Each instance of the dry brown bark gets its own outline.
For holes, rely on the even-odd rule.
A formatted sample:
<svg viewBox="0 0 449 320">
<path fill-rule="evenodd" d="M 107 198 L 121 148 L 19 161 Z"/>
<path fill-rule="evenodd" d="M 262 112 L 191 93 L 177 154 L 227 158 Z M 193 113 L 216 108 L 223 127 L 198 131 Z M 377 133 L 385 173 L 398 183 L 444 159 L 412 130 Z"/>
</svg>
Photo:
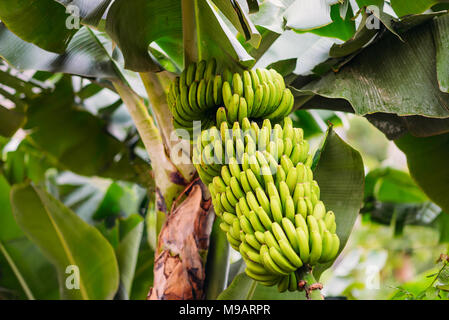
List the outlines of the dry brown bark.
<svg viewBox="0 0 449 320">
<path fill-rule="evenodd" d="M 148 300 L 181 300 L 204 299 L 205 263 L 214 214 L 206 188 L 198 178 L 185 191 L 187 198 L 168 216 L 160 233 L 154 267 L 154 285 L 148 295 Z"/>
</svg>

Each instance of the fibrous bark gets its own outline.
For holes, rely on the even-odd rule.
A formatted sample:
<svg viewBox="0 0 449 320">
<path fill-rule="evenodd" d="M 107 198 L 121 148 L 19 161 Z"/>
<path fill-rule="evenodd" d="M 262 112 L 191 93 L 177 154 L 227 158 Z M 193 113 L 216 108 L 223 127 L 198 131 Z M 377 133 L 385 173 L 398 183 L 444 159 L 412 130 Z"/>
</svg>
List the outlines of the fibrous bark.
<svg viewBox="0 0 449 320">
<path fill-rule="evenodd" d="M 205 264 L 214 215 L 207 190 L 200 180 L 195 180 L 186 190 L 187 197 L 167 218 L 159 236 L 158 247 L 154 267 L 154 287 L 150 289 L 147 300 L 181 300 L 204 299 Z"/>
</svg>

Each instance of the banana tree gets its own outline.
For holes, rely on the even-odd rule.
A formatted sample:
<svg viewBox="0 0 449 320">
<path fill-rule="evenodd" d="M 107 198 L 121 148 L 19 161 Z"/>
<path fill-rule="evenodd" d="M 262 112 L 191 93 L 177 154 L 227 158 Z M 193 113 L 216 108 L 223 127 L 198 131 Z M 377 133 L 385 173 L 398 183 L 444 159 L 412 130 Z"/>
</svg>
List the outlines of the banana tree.
<svg viewBox="0 0 449 320">
<path fill-rule="evenodd" d="M 0 246 L 1 288 L 5 288 L 5 297 L 44 299 L 321 299 L 319 278 L 343 250 L 362 206 L 364 191 L 364 168 L 360 154 L 334 132 L 343 112 L 365 116 L 407 153 L 411 174 L 430 199 L 447 212 L 447 198 L 442 191 L 448 176 L 443 162 L 448 129 L 446 72 L 447 10 L 435 1 L 424 1 L 412 8 L 399 1 L 312 1 L 142 0 L 54 1 L 7 0 L 0 4 L 0 55 L 5 62 L 0 71 L 0 104 L 0 145 L 5 155 L 0 177 Z M 214 144 L 212 137 L 224 135 L 227 128 L 235 135 L 213 146 L 222 151 L 224 163 L 208 162 L 207 142 Z M 321 133 L 322 142 L 313 152 L 308 150 L 307 138 Z M 241 129 L 249 129 L 250 138 L 236 138 Z M 429 161 L 438 167 L 438 174 L 429 174 Z M 251 143 L 264 147 L 251 154 Z M 237 261 L 230 261 L 236 250 L 239 254 Z M 327 113 L 318 113 L 316 109 L 328 109 Z M 43 274 L 51 280 L 42 283 Z M 243 212 L 247 201 L 250 211 Z"/>
</svg>

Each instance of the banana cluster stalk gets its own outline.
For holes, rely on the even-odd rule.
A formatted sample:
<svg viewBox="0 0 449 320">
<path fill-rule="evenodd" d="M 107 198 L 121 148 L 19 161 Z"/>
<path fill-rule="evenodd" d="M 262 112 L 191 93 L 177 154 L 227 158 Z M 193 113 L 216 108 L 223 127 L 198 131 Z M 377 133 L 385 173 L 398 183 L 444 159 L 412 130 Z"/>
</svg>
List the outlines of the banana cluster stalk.
<svg viewBox="0 0 449 320">
<path fill-rule="evenodd" d="M 280 292 L 299 290 L 298 283 L 301 278 L 301 269 L 304 265 L 311 266 L 333 260 L 338 253 L 340 242 L 336 232 L 335 214 L 331 211 L 327 211 L 324 204 L 320 199 L 320 188 L 315 180 L 311 169 L 312 159 L 308 143 L 303 137 L 303 129 L 294 128 L 290 118 L 284 118 L 282 126 L 265 119 L 261 126 L 243 116 L 230 127 L 227 121 L 223 121 L 207 130 L 203 130 L 194 145 L 193 161 L 202 181 L 208 185 L 216 213 L 222 220 L 220 227 L 224 231 L 231 246 L 240 253 L 246 264 L 246 275 L 267 286 L 277 285 Z"/>
<path fill-rule="evenodd" d="M 246 118 L 260 122 L 266 118 L 274 122 L 279 122 L 291 112 L 294 102 L 294 98 L 291 92 L 285 85 L 283 77 L 273 69 L 268 70 L 259 68 L 254 70 L 246 70 L 241 73 L 233 73 L 226 69 L 220 74 L 215 59 L 190 64 L 172 83 L 168 95 L 168 103 L 174 118 L 174 126 L 193 133 L 193 121 L 201 121 L 202 128 L 209 128 L 214 125 L 225 122 L 231 125 L 235 122 L 241 122 Z"/>
</svg>

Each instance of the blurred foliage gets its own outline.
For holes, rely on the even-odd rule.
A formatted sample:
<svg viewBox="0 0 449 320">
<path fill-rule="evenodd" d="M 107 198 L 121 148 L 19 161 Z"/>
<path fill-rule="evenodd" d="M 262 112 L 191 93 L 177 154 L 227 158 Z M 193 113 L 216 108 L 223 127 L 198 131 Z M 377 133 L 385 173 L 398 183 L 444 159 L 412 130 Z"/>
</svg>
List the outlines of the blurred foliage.
<svg viewBox="0 0 449 320">
<path fill-rule="evenodd" d="M 440 99 L 432 100 L 431 92 L 441 98 L 448 68 L 446 59 L 448 20 L 446 16 L 425 25 L 404 35 L 403 31 L 440 15 L 424 11 L 431 8 L 435 11 L 449 9 L 447 1 L 425 0 L 416 1 L 392 0 L 329 1 L 319 10 L 317 1 L 271 0 L 259 1 L 259 8 L 251 6 L 250 15 L 239 5 L 231 8 L 228 1 L 219 0 L 198 2 L 202 13 L 191 26 L 176 1 L 136 1 L 131 5 L 125 1 L 115 1 L 108 15 L 104 13 L 111 1 L 102 0 L 93 5 L 79 1 L 83 26 L 78 32 L 59 27 L 66 19 L 63 6 L 71 1 L 44 1 L 38 6 L 27 0 L 6 2 L 0 6 L 0 55 L 16 67 L 41 71 L 24 73 L 0 63 L 0 201 L 3 209 L 0 221 L 0 299 L 17 298 L 57 299 L 61 280 L 57 281 L 54 267 L 43 253 L 53 248 L 47 243 L 36 246 L 17 225 L 11 211 L 8 197 L 12 186 L 25 182 L 40 190 L 43 199 L 55 206 L 47 214 L 66 215 L 80 226 L 81 237 L 91 234 L 111 250 L 118 266 L 119 284 L 115 299 L 145 299 L 153 280 L 153 266 L 157 235 L 161 227 L 155 208 L 154 189 L 148 157 L 127 111 L 120 98 L 112 89 L 110 80 L 118 78 L 130 85 L 139 95 L 145 95 L 141 81 L 136 74 L 124 70 L 125 65 L 135 70 L 157 70 L 161 67 L 173 72 L 180 72 L 184 60 L 193 58 L 213 56 L 232 69 L 244 66 L 271 67 L 279 70 L 293 87 L 300 88 L 320 76 L 333 79 L 334 73 L 345 65 L 366 59 L 372 63 L 362 63 L 363 69 L 352 86 L 338 85 L 336 91 L 352 89 L 361 107 L 376 111 L 383 103 L 365 97 L 369 90 L 360 90 L 360 79 L 388 79 L 378 85 L 380 97 L 399 97 L 389 104 L 388 114 L 367 115 L 370 121 L 390 137 L 396 137 L 405 132 L 426 136 L 447 131 L 447 120 L 422 118 L 418 114 L 429 111 L 422 105 L 438 108 Z M 331 123 L 339 135 L 362 154 L 366 175 L 363 207 L 347 246 L 332 268 L 324 273 L 322 279 L 327 297 L 344 296 L 350 299 L 436 299 L 448 297 L 449 276 L 447 255 L 435 263 L 441 253 L 446 253 L 449 240 L 449 216 L 433 201 L 445 204 L 447 200 L 447 182 L 439 176 L 447 161 L 446 153 L 447 137 L 410 139 L 397 143 L 407 155 L 412 175 L 408 170 L 405 155 L 365 118 L 334 110 L 353 111 L 325 100 L 313 100 L 315 108 L 296 110 L 291 116 L 295 125 L 303 128 L 305 137 L 316 145 Z M 225 293 L 244 298 L 253 283 L 241 273 L 243 267 L 238 261 L 231 264 L 229 281 L 236 279 Z M 386 9 L 375 16 L 381 20 L 380 29 L 368 30 L 361 24 L 373 16 L 361 7 L 375 4 Z M 304 298 L 299 294 L 279 295 L 270 288 L 255 288 L 253 298 Z M 423 82 L 417 87 L 415 74 L 430 76 L 426 71 L 434 69 L 435 55 L 440 83 Z M 203 41 L 182 46 L 183 29 L 195 31 Z M 22 224 L 30 223 L 31 211 L 24 200 L 15 204 L 27 208 Z M 411 61 L 407 66 L 399 65 L 394 55 L 399 53 Z M 436 139 L 434 151 L 415 154 Z M 35 237 L 45 239 L 51 228 L 43 227 Z M 380 72 L 381 67 L 396 68 L 398 72 Z M 398 33 L 410 41 L 405 43 L 398 38 Z M 231 251 L 231 263 L 238 259 Z M 425 41 L 416 41 L 423 32 Z M 12 19 L 19 12 L 23 19 Z M 397 110 L 408 116 L 396 116 Z M 420 107 L 413 110 L 411 101 Z M 422 181 L 428 182 L 424 192 Z M 430 170 L 434 180 L 428 180 Z M 227 268 L 223 262 L 219 270 Z M 57 72 L 80 75 L 63 75 Z M 226 280 L 217 276 L 220 283 Z"/>
<path fill-rule="evenodd" d="M 417 185 L 408 172 L 405 158 L 401 151 L 371 124 L 366 119 L 356 116 L 350 116 L 348 121 L 349 125 L 345 131 L 349 142 L 359 150 L 369 171 L 366 176 L 364 203 L 361 213 L 345 249 L 332 268 L 324 273 L 321 279 L 324 283 L 325 293 L 328 297 L 344 297 L 351 299 L 439 299 L 438 293 L 443 298 L 447 299 L 447 292 L 436 287 L 445 284 L 435 279 L 438 272 L 442 267 L 442 263 L 436 264 L 435 262 L 441 253 L 447 253 L 449 240 L 448 234 L 449 216 L 430 200 Z M 446 271 L 442 271 L 443 279 Z"/>
</svg>

